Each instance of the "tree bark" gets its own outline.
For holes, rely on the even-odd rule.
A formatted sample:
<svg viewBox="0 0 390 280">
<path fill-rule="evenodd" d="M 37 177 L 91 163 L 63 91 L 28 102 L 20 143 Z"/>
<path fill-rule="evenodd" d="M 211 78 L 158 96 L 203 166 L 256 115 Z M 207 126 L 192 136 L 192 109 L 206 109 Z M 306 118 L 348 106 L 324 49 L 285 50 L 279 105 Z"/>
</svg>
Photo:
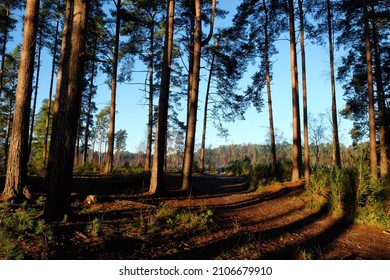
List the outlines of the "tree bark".
<svg viewBox="0 0 390 280">
<path fill-rule="evenodd" d="M 201 173 L 204 173 L 205 169 L 205 145 L 206 139 L 207 125 L 208 107 L 210 90 L 212 75 L 212 73 L 214 65 L 215 58 L 215 54 L 213 54 L 210 66 L 210 70 L 208 80 L 205 99 L 204 110 L 203 124 L 202 137 L 201 149 L 200 156 L 200 169 Z M 215 44 L 215 48 L 217 48 L 219 43 L 217 39 Z"/>
<path fill-rule="evenodd" d="M 372 5 L 373 22 L 372 24 L 374 55 L 375 71 L 375 75 L 377 87 L 378 118 L 379 127 L 380 163 L 380 172 L 381 178 L 387 177 L 388 172 L 388 168 L 387 141 L 387 133 L 386 128 L 388 125 L 386 118 L 387 113 L 385 93 L 383 85 L 382 70 L 382 65 L 380 51 L 379 43 L 378 34 L 376 26 L 375 17 L 374 5 Z"/>
<path fill-rule="evenodd" d="M 36 40 L 38 26 L 39 4 L 40 0 L 26 0 L 26 12 L 24 20 L 24 27 L 23 38 L 18 78 L 18 83 L 16 91 L 16 97 L 10 148 L 9 149 L 7 166 L 5 187 L 3 193 L 6 197 L 18 198 L 22 195 L 22 191 L 27 182 L 28 142 L 29 130 L 30 107 L 32 92 L 32 88 L 34 68 Z"/>
<path fill-rule="evenodd" d="M 293 164 L 292 177 L 292 181 L 298 181 L 300 180 L 302 165 L 301 135 L 300 122 L 299 97 L 298 82 L 297 59 L 296 48 L 294 14 L 294 0 L 289 0 L 289 21 L 290 43 L 290 58 L 291 68 L 292 90 L 292 100 L 293 138 L 293 159 L 292 157 Z"/>
<path fill-rule="evenodd" d="M 213 0 L 210 24 L 210 31 L 206 39 L 202 43 L 202 25 L 201 4 L 201 0 L 195 0 L 195 25 L 193 63 L 191 71 L 192 71 L 192 78 L 188 95 L 188 100 L 187 125 L 185 145 L 183 164 L 182 185 L 182 190 L 187 190 L 191 187 L 192 181 L 193 162 L 195 142 L 196 128 L 198 104 L 200 70 L 201 48 L 209 42 L 212 36 L 213 30 L 213 25 L 215 13 L 216 1 Z"/>
<path fill-rule="evenodd" d="M 70 197 L 71 191 L 74 160 L 75 145 L 77 136 L 77 126 L 80 115 L 80 111 L 83 83 L 85 51 L 85 33 L 87 20 L 89 1 L 85 0 L 68 0 L 66 8 L 66 20 L 64 26 L 62 50 L 57 85 L 56 99 L 53 112 L 53 123 L 52 132 L 48 162 L 46 173 L 45 182 L 49 190 L 48 198 L 44 214 L 46 219 L 50 221 L 59 221 L 63 219 L 65 215 L 71 215 L 71 202 Z"/>
<path fill-rule="evenodd" d="M 121 19 L 120 14 L 120 10 L 122 5 L 121 0 L 117 0 L 116 4 L 116 20 L 115 41 L 113 61 L 113 70 L 111 84 L 111 93 L 110 116 L 110 126 L 108 136 L 108 147 L 105 170 L 105 174 L 109 174 L 112 172 L 114 156 L 115 127 L 116 105 L 117 78 L 118 69 L 119 51 L 120 27 Z"/>
<path fill-rule="evenodd" d="M 154 20 L 152 20 L 150 31 L 150 35 L 149 58 L 149 110 L 148 123 L 147 142 L 145 162 L 144 170 L 149 171 L 151 168 L 152 145 L 153 137 L 153 122 L 154 106 L 153 102 L 154 94 L 154 52 Z"/>
<path fill-rule="evenodd" d="M 161 191 L 163 182 L 164 162 L 166 146 L 166 140 L 168 121 L 168 108 L 170 84 L 171 68 L 171 63 L 173 44 L 174 19 L 175 5 L 175 0 L 169 0 L 167 7 L 167 26 L 165 34 L 165 39 L 163 59 L 163 65 L 160 88 L 158 115 L 156 127 L 156 135 L 154 155 L 150 184 L 149 193 L 154 194 Z"/>
<path fill-rule="evenodd" d="M 268 31 L 269 23 L 268 9 L 265 0 L 263 0 L 263 6 L 265 15 L 264 34 L 265 38 L 264 47 L 264 59 L 266 75 L 267 97 L 268 101 L 269 123 L 270 135 L 271 155 L 272 159 L 271 164 L 271 172 L 273 176 L 276 175 L 277 160 L 276 155 L 275 133 L 274 129 L 273 114 L 272 100 L 271 87 L 270 60 L 269 62 L 269 35 Z"/>
<path fill-rule="evenodd" d="M 368 14 L 366 0 L 363 0 L 364 28 L 364 36 L 366 51 L 367 74 L 368 88 L 369 110 L 369 132 L 370 142 L 369 146 L 370 154 L 370 174 L 372 179 L 377 179 L 377 162 L 376 139 L 376 134 L 375 111 L 374 99 L 373 76 L 373 70 L 371 49 L 370 34 L 369 27 Z"/>
<path fill-rule="evenodd" d="M 330 67 L 331 85 L 332 107 L 332 124 L 333 146 L 333 162 L 334 166 L 341 167 L 340 144 L 339 145 L 338 125 L 337 108 L 336 95 L 335 75 L 334 64 L 334 59 L 333 38 L 333 34 L 331 6 L 331 1 L 327 0 L 327 21 L 328 37 L 329 49 Z"/>
<path fill-rule="evenodd" d="M 304 29 L 305 25 L 303 6 L 303 0 L 298 0 L 299 9 L 300 27 L 300 41 L 302 73 L 302 84 L 303 106 L 303 114 L 304 136 L 304 171 L 305 185 L 308 186 L 310 182 L 310 166 L 309 159 L 310 161 L 309 152 L 309 143 L 308 120 L 307 97 L 307 88 L 306 69 L 306 65 L 305 42 L 305 33 Z"/>
</svg>

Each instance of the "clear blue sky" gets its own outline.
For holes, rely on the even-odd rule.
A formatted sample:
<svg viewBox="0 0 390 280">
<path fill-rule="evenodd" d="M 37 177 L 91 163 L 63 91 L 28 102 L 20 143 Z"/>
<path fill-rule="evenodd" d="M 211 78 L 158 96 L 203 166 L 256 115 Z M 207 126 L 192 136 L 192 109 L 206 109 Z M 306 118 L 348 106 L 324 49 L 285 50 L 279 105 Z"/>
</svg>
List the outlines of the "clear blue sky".
<svg viewBox="0 0 390 280">
<path fill-rule="evenodd" d="M 144 149 L 146 139 L 148 110 L 143 92 L 144 86 L 140 85 L 123 85 L 118 86 L 117 99 L 117 107 L 116 130 L 123 129 L 128 132 L 127 149 L 132 152 L 137 152 L 140 148 Z M 288 41 L 282 40 L 277 45 L 280 53 L 272 58 L 274 62 L 273 69 L 272 92 L 274 116 L 274 127 L 285 140 L 292 141 L 292 112 L 290 62 Z M 307 63 L 308 111 L 315 115 L 329 111 L 331 107 L 331 99 L 329 65 L 328 53 L 326 48 L 312 45 L 308 42 L 306 49 Z M 227 140 L 217 137 L 217 132 L 210 122 L 207 132 L 207 141 L 206 146 L 212 145 L 214 147 L 227 144 L 261 144 L 265 143 L 268 131 L 268 110 L 265 106 L 262 112 L 258 114 L 254 108 L 250 108 L 245 116 L 245 120 L 226 124 L 230 135 Z M 39 108 L 43 99 L 48 97 L 51 61 L 44 49 L 37 107 Z M 99 86 L 96 102 L 99 109 L 109 104 L 110 90 L 105 83 L 106 76 L 102 73 L 95 83 Z M 203 116 L 203 110 L 205 87 L 206 82 L 203 78 L 200 84 L 198 121 L 196 145 L 200 145 L 201 137 L 201 124 Z M 222 1 L 224 9 L 229 9 L 230 13 L 225 20 L 216 20 L 216 27 L 230 25 L 231 18 L 239 1 Z M 340 127 L 340 141 L 348 145 L 352 142 L 348 132 L 351 127 L 351 122 L 339 117 Z M 240 83 L 240 89 L 245 91 L 247 84 L 251 82 L 252 71 L 256 70 L 256 66 L 251 66 Z M 339 84 L 336 89 L 338 110 L 342 109 L 344 102 L 342 96 L 343 92 Z M 145 73 L 134 73 L 132 83 L 143 83 L 145 79 Z M 22 35 L 18 32 L 14 34 L 14 43 L 19 43 Z M 135 70 L 139 71 L 148 69 L 143 65 L 137 62 Z M 184 122 L 186 113 L 183 109 L 181 118 Z M 201 75 L 208 74 L 205 69 L 201 69 Z M 8 52 L 12 49 L 12 44 L 9 44 Z M 336 64 L 340 62 L 336 54 Z M 300 58 L 298 61 L 300 75 Z M 266 100 L 266 93 L 264 88 L 264 97 Z M 301 94 L 301 79 L 300 81 L 300 96 Z"/>
</svg>

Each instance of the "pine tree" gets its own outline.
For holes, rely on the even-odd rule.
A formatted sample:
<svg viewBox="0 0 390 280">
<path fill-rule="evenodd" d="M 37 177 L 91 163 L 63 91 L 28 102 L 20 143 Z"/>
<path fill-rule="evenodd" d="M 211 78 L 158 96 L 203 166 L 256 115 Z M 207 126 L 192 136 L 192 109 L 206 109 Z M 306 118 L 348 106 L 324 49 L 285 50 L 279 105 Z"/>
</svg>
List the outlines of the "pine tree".
<svg viewBox="0 0 390 280">
<path fill-rule="evenodd" d="M 23 40 L 22 45 L 19 71 L 18 74 L 18 85 L 16 91 L 15 109 L 13 119 L 13 125 L 7 164 L 6 181 L 3 193 L 6 197 L 19 198 L 22 194 L 22 189 L 26 186 L 27 182 L 28 143 L 29 129 L 30 107 L 34 67 L 36 41 L 36 37 L 38 28 L 39 0 L 26 0 L 26 12 L 24 24 Z"/>
</svg>

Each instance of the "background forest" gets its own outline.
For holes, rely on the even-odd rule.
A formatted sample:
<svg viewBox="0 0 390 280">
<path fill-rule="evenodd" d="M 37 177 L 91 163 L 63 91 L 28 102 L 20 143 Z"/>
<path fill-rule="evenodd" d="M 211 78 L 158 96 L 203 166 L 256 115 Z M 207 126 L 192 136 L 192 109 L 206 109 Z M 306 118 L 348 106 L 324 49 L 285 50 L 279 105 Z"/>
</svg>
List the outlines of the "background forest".
<svg viewBox="0 0 390 280">
<path fill-rule="evenodd" d="M 303 182 L 307 191 L 333 197 L 334 186 L 338 191 L 338 202 L 354 204 L 354 210 L 362 215 L 378 214 L 374 219 L 388 226 L 389 202 L 388 154 L 390 123 L 389 109 L 390 49 L 390 6 L 388 0 L 337 1 L 327 0 L 236 0 L 236 11 L 229 26 L 217 26 L 214 22 L 227 16 L 223 1 L 179 0 L 158 1 L 144 0 L 133 1 L 121 0 L 2 0 L 0 4 L 0 172 L 5 176 L 2 199 L 17 203 L 31 198 L 32 177 L 42 178 L 41 190 L 45 190 L 43 218 L 46 222 L 61 221 L 72 215 L 72 186 L 74 176 L 89 175 L 143 174 L 147 196 L 161 195 L 165 190 L 164 175 L 174 172 L 180 173 L 180 189 L 186 191 L 192 188 L 194 174 L 222 173 L 245 176 L 252 189 L 277 181 Z M 148 118 L 144 143 L 136 153 L 127 151 L 126 141 L 134 132 L 116 128 L 118 86 L 136 84 L 143 88 Z M 328 114 L 311 114 L 308 98 L 312 93 L 308 88 L 305 49 L 308 43 L 322 45 L 327 51 L 326 61 L 330 78 L 329 99 L 332 105 Z M 244 119 L 250 107 L 267 112 L 266 144 L 234 144 L 215 147 L 207 141 L 207 128 L 212 125 L 221 137 L 229 136 L 228 123 Z M 284 63 L 291 72 L 291 100 L 292 116 L 274 115 L 273 100 L 281 97 L 273 89 L 274 66 L 278 53 L 277 43 L 287 39 L 289 46 L 289 60 Z M 341 117 L 354 123 L 350 132 L 352 145 L 340 144 L 339 127 Z M 110 90 L 110 105 L 98 106 L 96 99 L 99 86 Z M 274 127 L 274 118 L 281 118 L 292 124 L 291 131 L 280 131 Z M 249 67 L 257 69 L 243 90 L 241 85 Z M 43 79 L 51 85 L 48 93 L 41 93 L 39 84 Z M 14 44 L 16 33 L 23 26 L 22 44 Z M 40 73 L 42 65 L 50 65 L 50 75 Z M 335 64 L 335 50 L 342 54 L 340 65 Z M 341 94 L 346 103 L 339 107 L 336 100 Z M 205 90 L 205 100 L 199 100 L 199 90 Z M 37 94 L 48 96 L 39 104 Z M 139 72 L 137 66 L 142 65 L 146 71 Z M 202 79 L 207 87 L 199 87 Z M 128 102 L 140 102 L 129 97 Z M 287 140 L 286 135 L 292 135 L 292 141 Z M 341 84 L 342 92 L 335 91 Z"/>
</svg>

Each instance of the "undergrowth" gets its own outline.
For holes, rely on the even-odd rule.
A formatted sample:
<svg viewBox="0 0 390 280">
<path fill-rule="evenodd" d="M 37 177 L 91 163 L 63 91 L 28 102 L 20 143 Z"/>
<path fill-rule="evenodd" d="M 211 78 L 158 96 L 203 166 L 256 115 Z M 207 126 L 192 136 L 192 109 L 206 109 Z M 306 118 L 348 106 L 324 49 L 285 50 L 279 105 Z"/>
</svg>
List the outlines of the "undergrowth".
<svg viewBox="0 0 390 280">
<path fill-rule="evenodd" d="M 313 200 L 318 201 L 318 197 L 323 197 L 329 204 L 331 212 L 336 216 L 342 216 L 348 219 L 354 219 L 356 223 L 374 225 L 386 228 L 390 228 L 390 215 L 388 202 L 390 197 L 390 191 L 388 179 L 372 179 L 369 172 L 367 165 L 358 161 L 356 168 L 325 168 L 319 169 L 312 173 L 307 191 L 308 196 L 313 198 Z"/>
<path fill-rule="evenodd" d="M 162 203 L 157 209 L 148 213 L 141 213 L 142 216 L 133 224 L 128 226 L 129 234 L 135 234 L 142 238 L 158 235 L 168 236 L 175 238 L 202 231 L 207 231 L 213 223 L 213 211 L 207 207 L 203 207 L 195 209 L 188 208 L 182 209 L 175 208 Z"/>
<path fill-rule="evenodd" d="M 49 251 L 49 246 L 54 238 L 52 228 L 41 219 L 37 219 L 39 212 L 36 207 L 28 206 L 26 201 L 16 208 L 8 202 L 5 201 L 0 204 L 0 259 L 22 259 L 37 256 L 29 256 L 29 252 L 35 251 L 39 252 L 41 258 L 47 258 Z M 44 198 L 39 198 L 34 206 L 41 206 L 44 202 Z"/>
</svg>

